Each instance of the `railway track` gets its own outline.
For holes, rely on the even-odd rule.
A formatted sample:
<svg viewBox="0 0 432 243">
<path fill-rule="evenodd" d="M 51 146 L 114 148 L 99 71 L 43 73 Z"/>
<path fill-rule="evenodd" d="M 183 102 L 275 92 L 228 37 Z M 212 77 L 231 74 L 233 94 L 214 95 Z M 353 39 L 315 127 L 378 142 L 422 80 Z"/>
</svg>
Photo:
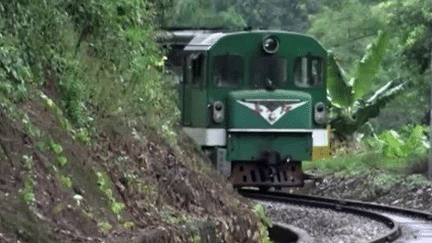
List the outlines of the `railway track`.
<svg viewBox="0 0 432 243">
<path fill-rule="evenodd" d="M 420 211 L 381 205 L 351 200 L 344 200 L 293 194 L 278 192 L 265 192 L 248 189 L 240 189 L 239 193 L 244 196 L 258 200 L 276 202 L 320 208 L 357 215 L 369 218 L 382 223 L 388 228 L 387 232 L 369 241 L 371 243 L 401 242 L 402 243 L 421 243 L 432 242 L 432 214 Z M 275 242 L 285 242 L 279 235 L 283 234 L 283 229 L 278 224 L 276 232 L 270 231 L 270 236 L 275 239 Z M 296 242 L 292 240 L 286 242 Z"/>
</svg>

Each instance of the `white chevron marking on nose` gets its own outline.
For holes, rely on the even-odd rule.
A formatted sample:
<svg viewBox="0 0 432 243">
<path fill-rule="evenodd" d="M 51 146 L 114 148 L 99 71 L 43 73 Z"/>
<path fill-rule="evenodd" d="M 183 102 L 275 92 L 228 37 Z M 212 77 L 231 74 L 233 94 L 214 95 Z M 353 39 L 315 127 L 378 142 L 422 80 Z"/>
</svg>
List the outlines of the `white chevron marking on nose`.
<svg viewBox="0 0 432 243">
<path fill-rule="evenodd" d="M 286 113 L 295 109 L 307 103 L 307 101 L 300 102 L 294 103 L 288 103 L 293 101 L 289 100 L 286 100 L 285 104 L 283 101 L 277 100 L 282 104 L 274 110 L 273 111 L 263 105 L 261 105 L 259 101 L 244 102 L 244 101 L 237 100 L 238 103 L 247 107 L 253 111 L 259 114 L 271 125 L 272 125 L 282 118 Z"/>
</svg>

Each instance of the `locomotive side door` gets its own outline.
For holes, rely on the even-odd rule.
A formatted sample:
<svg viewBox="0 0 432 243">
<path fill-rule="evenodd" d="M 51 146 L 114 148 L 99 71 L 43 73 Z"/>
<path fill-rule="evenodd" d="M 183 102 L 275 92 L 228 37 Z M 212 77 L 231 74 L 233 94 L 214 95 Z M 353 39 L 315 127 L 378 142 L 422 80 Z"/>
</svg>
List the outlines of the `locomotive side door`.
<svg viewBox="0 0 432 243">
<path fill-rule="evenodd" d="M 207 103 L 206 78 L 206 66 L 207 58 L 204 52 L 186 52 L 183 68 L 184 68 L 184 79 L 182 96 L 182 125 L 185 127 L 205 127 L 208 123 L 209 117 Z"/>
</svg>

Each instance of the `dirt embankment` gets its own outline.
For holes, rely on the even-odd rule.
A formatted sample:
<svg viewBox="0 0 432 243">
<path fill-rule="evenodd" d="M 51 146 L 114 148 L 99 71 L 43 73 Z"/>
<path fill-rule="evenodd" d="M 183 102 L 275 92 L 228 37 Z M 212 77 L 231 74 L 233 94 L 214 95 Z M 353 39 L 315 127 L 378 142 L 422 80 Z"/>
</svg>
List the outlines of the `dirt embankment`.
<svg viewBox="0 0 432 243">
<path fill-rule="evenodd" d="M 126 240 L 145 241 L 155 235 L 163 237 L 166 242 L 190 242 L 204 237 L 197 228 L 204 227 L 211 228 L 206 237 L 228 242 L 258 242 L 259 237 L 256 217 L 251 213 L 249 203 L 240 198 L 229 185 L 212 172 L 199 150 L 184 136 L 180 134 L 177 148 L 171 147 L 155 132 L 144 124 L 136 125 L 133 129 L 125 125 L 121 118 L 108 119 L 99 125 L 89 145 L 79 141 L 79 135 L 68 130 L 63 117 L 59 117 L 38 95 L 33 95 L 31 99 L 18 105 L 3 105 L 0 110 L 0 242 L 122 242 Z"/>
</svg>

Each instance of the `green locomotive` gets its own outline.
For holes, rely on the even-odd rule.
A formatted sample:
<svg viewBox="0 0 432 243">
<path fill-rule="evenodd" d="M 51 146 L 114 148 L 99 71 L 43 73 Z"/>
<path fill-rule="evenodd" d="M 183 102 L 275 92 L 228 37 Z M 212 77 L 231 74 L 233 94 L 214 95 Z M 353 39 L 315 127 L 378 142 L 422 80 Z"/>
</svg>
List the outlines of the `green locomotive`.
<svg viewBox="0 0 432 243">
<path fill-rule="evenodd" d="M 326 76 L 327 52 L 314 38 L 304 35 L 290 32 L 257 30 L 234 32 L 224 32 L 200 30 L 177 30 L 165 33 L 165 39 L 171 47 L 168 65 L 179 81 L 182 114 L 181 120 L 184 131 L 209 154 L 219 171 L 230 179 L 235 186 L 255 186 L 263 188 L 276 187 L 303 186 L 304 178 L 301 167 L 301 161 L 311 160 L 313 147 L 328 147 L 328 135 L 326 127 Z"/>
</svg>

